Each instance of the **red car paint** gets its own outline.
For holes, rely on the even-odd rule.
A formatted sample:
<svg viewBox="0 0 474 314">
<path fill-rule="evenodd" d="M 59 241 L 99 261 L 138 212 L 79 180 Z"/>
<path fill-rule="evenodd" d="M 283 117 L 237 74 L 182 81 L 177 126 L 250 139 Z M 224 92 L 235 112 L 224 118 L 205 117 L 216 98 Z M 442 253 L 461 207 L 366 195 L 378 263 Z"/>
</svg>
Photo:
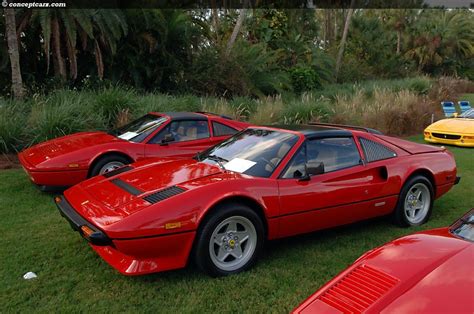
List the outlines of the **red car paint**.
<svg viewBox="0 0 474 314">
<path fill-rule="evenodd" d="M 169 113 L 165 114 L 149 113 L 158 116 L 168 117 L 168 121 L 155 130 L 141 142 L 133 142 L 122 139 L 104 132 L 82 132 L 58 138 L 30 147 L 19 154 L 19 160 L 32 181 L 39 186 L 71 186 L 89 177 L 91 167 L 100 157 L 110 153 L 118 153 L 128 157 L 131 161 L 137 161 L 152 157 L 190 157 L 200 151 L 204 150 L 229 137 L 231 135 L 221 136 L 215 136 L 212 125 L 214 121 L 239 131 L 249 126 L 247 123 L 236 121 L 223 117 L 211 114 L 199 113 Z M 148 143 L 152 138 L 176 119 L 175 114 L 200 116 L 208 120 L 210 137 L 201 139 L 179 142 L 171 142 L 166 145 L 152 144 Z"/>
<path fill-rule="evenodd" d="M 132 164 L 133 169 L 109 178 L 102 176 L 94 177 L 67 190 L 63 196 L 73 210 L 112 240 L 112 246 L 92 246 L 106 261 L 123 274 L 136 275 L 178 268 L 186 265 L 195 235 L 202 220 L 217 203 L 232 200 L 249 204 L 263 216 L 266 227 L 266 237 L 270 240 L 350 223 L 361 220 L 389 214 L 394 210 L 401 188 L 410 176 L 421 171 L 430 177 L 435 188 L 435 198 L 440 197 L 455 184 L 456 168 L 453 156 L 444 149 L 420 145 L 415 155 L 408 152 L 416 144 L 380 136 L 359 131 L 346 131 L 356 140 L 358 153 L 365 159 L 359 140 L 364 138 L 384 145 L 397 153 L 397 157 L 368 163 L 364 162 L 352 167 L 313 176 L 311 180 L 281 179 L 280 175 L 297 150 L 305 141 L 305 136 L 302 132 L 255 126 L 254 130 L 269 130 L 293 133 L 299 138 L 268 178 L 252 176 L 230 171 L 224 171 L 220 167 L 190 159 L 162 158 Z M 183 188 L 184 192 L 154 204 L 143 199 L 151 194 L 171 187 Z M 135 195 L 116 185 L 116 180 L 138 191 Z M 396 145 L 390 144 L 391 139 Z"/>
<path fill-rule="evenodd" d="M 417 233 L 397 239 L 364 254 L 357 261 L 326 284 L 295 309 L 292 313 L 452 313 L 474 313 L 474 278 L 473 274 L 474 243 L 469 240 L 458 238 L 449 231 L 452 227 L 431 230 Z"/>
</svg>

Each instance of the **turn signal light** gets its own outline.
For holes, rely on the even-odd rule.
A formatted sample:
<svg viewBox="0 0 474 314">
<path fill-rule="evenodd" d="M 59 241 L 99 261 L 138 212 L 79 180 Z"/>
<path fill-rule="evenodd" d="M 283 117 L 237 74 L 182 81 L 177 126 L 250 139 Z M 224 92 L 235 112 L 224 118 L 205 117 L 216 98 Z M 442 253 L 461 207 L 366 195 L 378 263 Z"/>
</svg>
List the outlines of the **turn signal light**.
<svg viewBox="0 0 474 314">
<path fill-rule="evenodd" d="M 463 139 L 470 140 L 474 139 L 474 136 L 463 136 Z"/>
<path fill-rule="evenodd" d="M 95 232 L 92 229 L 85 225 L 82 225 L 84 226 L 80 226 L 82 227 L 80 228 L 84 235 L 88 238 Z"/>
<path fill-rule="evenodd" d="M 429 136 L 430 134 L 430 132 L 424 132 L 425 137 L 426 136 Z"/>
<path fill-rule="evenodd" d="M 79 166 L 79 164 L 75 163 L 71 163 L 73 164 L 69 164 L 68 167 L 73 168 L 78 168 Z"/>
<path fill-rule="evenodd" d="M 54 201 L 57 203 L 61 202 L 61 198 L 59 196 L 55 196 L 57 197 L 54 197 Z"/>
<path fill-rule="evenodd" d="M 171 222 L 173 223 L 169 223 L 165 224 L 165 229 L 173 229 L 180 228 L 181 226 L 181 222 Z"/>
</svg>

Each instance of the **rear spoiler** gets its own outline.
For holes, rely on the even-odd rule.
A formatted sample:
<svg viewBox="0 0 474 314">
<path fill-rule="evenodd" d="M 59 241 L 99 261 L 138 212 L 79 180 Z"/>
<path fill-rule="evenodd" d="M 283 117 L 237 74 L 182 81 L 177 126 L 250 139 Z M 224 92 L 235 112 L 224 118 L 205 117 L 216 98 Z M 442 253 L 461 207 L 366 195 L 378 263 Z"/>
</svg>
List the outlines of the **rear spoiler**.
<svg viewBox="0 0 474 314">
<path fill-rule="evenodd" d="M 368 133 L 383 135 L 384 134 L 380 131 L 375 129 L 365 127 L 349 125 L 339 124 L 326 123 L 314 122 L 310 122 L 309 125 L 315 125 L 333 127 L 337 127 L 341 128 L 358 130 L 367 132 Z"/>
<path fill-rule="evenodd" d="M 233 118 L 229 116 L 217 114 L 215 113 L 203 111 L 196 111 L 195 113 L 203 114 L 207 115 L 211 115 L 218 116 L 225 119 L 232 120 L 233 120 Z"/>
</svg>

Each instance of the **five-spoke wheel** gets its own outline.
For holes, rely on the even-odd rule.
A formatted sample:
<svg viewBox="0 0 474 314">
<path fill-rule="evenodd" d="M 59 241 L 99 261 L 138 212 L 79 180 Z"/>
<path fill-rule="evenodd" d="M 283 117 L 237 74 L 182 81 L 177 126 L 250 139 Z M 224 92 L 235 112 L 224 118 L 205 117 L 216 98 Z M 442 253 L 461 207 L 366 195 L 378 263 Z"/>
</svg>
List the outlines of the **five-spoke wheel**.
<svg viewBox="0 0 474 314">
<path fill-rule="evenodd" d="M 264 231 L 262 220 L 254 210 L 242 204 L 229 203 L 218 206 L 204 221 L 201 225 L 197 235 L 194 256 L 197 265 L 204 271 L 213 276 L 218 276 L 227 275 L 240 272 L 249 268 L 256 262 L 257 256 L 263 245 Z"/>
</svg>

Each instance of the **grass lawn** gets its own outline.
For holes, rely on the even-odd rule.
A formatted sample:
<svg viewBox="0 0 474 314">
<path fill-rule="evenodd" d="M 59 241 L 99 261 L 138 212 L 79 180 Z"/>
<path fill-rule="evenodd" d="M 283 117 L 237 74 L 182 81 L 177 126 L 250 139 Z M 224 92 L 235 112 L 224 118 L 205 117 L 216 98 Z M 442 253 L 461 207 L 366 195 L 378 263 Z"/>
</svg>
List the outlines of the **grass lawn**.
<svg viewBox="0 0 474 314">
<path fill-rule="evenodd" d="M 96 255 L 58 213 L 51 196 L 40 192 L 31 184 L 22 170 L 10 170 L 0 171 L 0 279 L 0 301 L 2 312 L 26 312 L 33 311 L 50 312 L 65 311 L 130 312 L 134 311 L 163 312 L 288 312 L 328 280 L 347 266 L 365 251 L 393 239 L 416 231 L 445 226 L 451 223 L 474 205 L 474 149 L 448 147 L 456 156 L 459 173 L 462 177 L 461 183 L 435 203 L 431 220 L 421 227 L 409 229 L 398 228 L 384 218 L 335 229 L 268 243 L 258 264 L 250 271 L 230 277 L 214 279 L 202 274 L 193 266 L 181 270 L 140 277 L 125 277 L 116 272 Z M 22 280 L 22 275 L 29 271 L 37 272 L 38 278 L 33 280 Z M 412 140 L 421 141 L 419 136 Z"/>
</svg>

